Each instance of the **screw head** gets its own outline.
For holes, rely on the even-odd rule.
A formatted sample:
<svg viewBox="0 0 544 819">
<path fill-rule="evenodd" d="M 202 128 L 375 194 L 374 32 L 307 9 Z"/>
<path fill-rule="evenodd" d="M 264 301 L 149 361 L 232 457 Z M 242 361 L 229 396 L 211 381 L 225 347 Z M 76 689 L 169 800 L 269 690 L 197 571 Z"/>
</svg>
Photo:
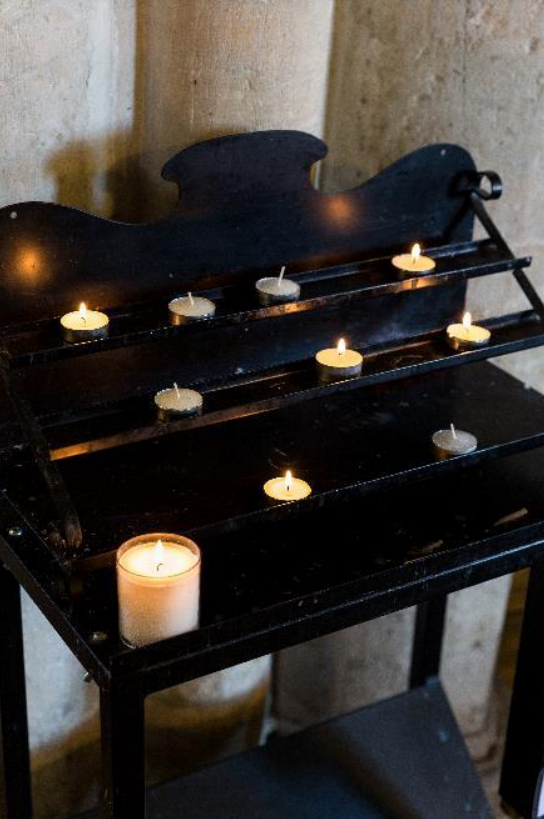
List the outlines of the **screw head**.
<svg viewBox="0 0 544 819">
<path fill-rule="evenodd" d="M 93 631 L 90 636 L 90 641 L 92 644 L 96 644 L 104 642 L 109 638 L 106 632 L 100 631 Z"/>
<path fill-rule="evenodd" d="M 12 537 L 21 537 L 23 534 L 23 529 L 21 526 L 17 525 L 16 526 L 10 527 L 8 531 L 9 536 Z"/>
</svg>

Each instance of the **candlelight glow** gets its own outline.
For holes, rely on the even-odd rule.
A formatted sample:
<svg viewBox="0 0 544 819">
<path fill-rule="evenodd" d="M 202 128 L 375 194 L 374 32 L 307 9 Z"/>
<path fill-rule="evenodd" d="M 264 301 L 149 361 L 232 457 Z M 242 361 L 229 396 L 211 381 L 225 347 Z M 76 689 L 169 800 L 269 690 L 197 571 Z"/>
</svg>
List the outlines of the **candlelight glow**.
<svg viewBox="0 0 544 819">
<path fill-rule="evenodd" d="M 337 349 L 340 356 L 344 355 L 346 351 L 346 346 L 345 339 L 341 338 L 338 343 Z"/>
<path fill-rule="evenodd" d="M 154 554 L 154 558 L 156 566 L 156 570 L 159 571 L 160 567 L 164 564 L 164 547 L 162 542 L 159 538 L 155 546 Z"/>
<path fill-rule="evenodd" d="M 471 313 L 467 311 L 464 315 L 462 321 L 463 327 L 468 330 L 471 326 L 472 322 L 472 318 Z"/>
<path fill-rule="evenodd" d="M 421 250 L 419 243 L 415 243 L 412 248 L 411 250 L 412 264 L 416 264 L 420 256 Z"/>
<path fill-rule="evenodd" d="M 82 302 L 79 307 L 79 313 L 80 319 L 84 322 L 86 322 L 87 318 L 87 310 L 86 303 Z"/>
<path fill-rule="evenodd" d="M 288 470 L 287 469 L 285 476 L 284 481 L 285 479 L 285 489 L 288 493 L 291 489 L 292 485 L 292 472 Z"/>
</svg>

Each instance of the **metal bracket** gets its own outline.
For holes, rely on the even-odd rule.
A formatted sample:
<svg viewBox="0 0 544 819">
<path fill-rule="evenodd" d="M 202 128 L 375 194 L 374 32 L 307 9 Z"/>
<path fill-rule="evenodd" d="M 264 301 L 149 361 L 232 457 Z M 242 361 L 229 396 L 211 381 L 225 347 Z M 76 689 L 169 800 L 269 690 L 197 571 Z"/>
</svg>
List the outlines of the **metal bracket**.
<svg viewBox="0 0 544 819">
<path fill-rule="evenodd" d="M 9 370 L 6 351 L 0 351 L 0 379 L 15 416 L 34 455 L 37 466 L 47 487 L 50 498 L 62 523 L 62 533 L 52 521 L 49 525 L 48 541 L 56 550 L 71 553 L 77 551 L 81 545 L 83 536 L 79 518 L 65 483 L 57 465 L 51 458 L 50 448 L 41 427 L 19 382 L 19 372 Z"/>
<path fill-rule="evenodd" d="M 469 193 L 471 206 L 476 216 L 492 240 L 514 259 L 514 255 L 502 235 L 485 208 L 484 201 L 500 198 L 503 188 L 502 181 L 499 175 L 491 170 L 474 174 L 468 179 L 465 190 Z M 541 320 L 544 320 L 544 304 L 528 277 L 523 269 L 515 269 L 513 274 L 522 291 Z"/>
</svg>

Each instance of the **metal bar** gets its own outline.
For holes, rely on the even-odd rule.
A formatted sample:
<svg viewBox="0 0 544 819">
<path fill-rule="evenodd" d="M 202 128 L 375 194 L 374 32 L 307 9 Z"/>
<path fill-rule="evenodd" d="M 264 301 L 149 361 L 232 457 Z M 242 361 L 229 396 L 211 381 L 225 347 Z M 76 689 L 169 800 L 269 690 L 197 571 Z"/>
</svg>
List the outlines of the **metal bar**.
<svg viewBox="0 0 544 819">
<path fill-rule="evenodd" d="M 145 819 L 145 752 L 144 729 L 144 696 L 139 682 L 134 679 L 129 683 L 115 683 L 110 687 L 101 689 L 100 696 L 102 765 L 102 782 L 101 819 Z"/>
<path fill-rule="evenodd" d="M 1 355 L 0 364 L 0 380 L 15 416 L 21 427 L 25 438 L 32 449 L 37 466 L 47 487 L 49 495 L 64 527 L 61 534 L 53 527 L 48 541 L 57 548 L 65 548 L 70 552 L 76 551 L 81 545 L 83 537 L 78 516 L 57 464 L 52 461 L 49 447 L 42 430 L 22 389 L 19 384 L 17 373 L 8 371 L 5 361 L 5 355 Z"/>
<path fill-rule="evenodd" d="M 411 688 L 419 687 L 438 677 L 439 673 L 447 604 L 447 595 L 435 597 L 418 605 L 417 610 L 415 632 L 414 636 L 409 684 Z"/>
<path fill-rule="evenodd" d="M 73 344 L 64 344 L 51 329 L 57 326 L 57 319 L 41 322 L 38 330 L 19 328 L 3 336 L 9 355 L 9 366 L 14 369 L 32 366 L 50 361 L 58 361 L 179 336 L 185 337 L 215 329 L 235 326 L 295 313 L 302 314 L 329 306 L 348 305 L 365 299 L 447 285 L 459 281 L 510 271 L 514 268 L 528 266 L 531 262 L 531 257 L 514 258 L 509 251 L 498 253 L 496 248 L 489 248 L 489 239 L 479 243 L 471 256 L 472 245 L 448 245 L 433 249 L 426 248 L 426 253 L 441 261 L 434 272 L 398 279 L 387 256 L 306 274 L 298 280 L 304 283 L 303 298 L 296 302 L 257 308 L 246 294 L 227 294 L 216 299 L 220 312 L 212 320 L 177 326 L 168 323 L 166 304 L 147 311 L 134 310 L 118 316 L 112 315 L 109 335 L 104 338 Z M 208 291 L 201 291 L 208 296 L 214 296 Z M 475 259 L 479 251 L 482 258 Z M 463 250 L 455 254 L 459 246 Z M 21 338 L 25 343 L 20 347 Z"/>
<path fill-rule="evenodd" d="M 210 408 L 201 415 L 125 429 L 106 435 L 102 434 L 57 446 L 53 443 L 50 456 L 55 461 L 150 440 L 182 431 L 211 426 L 254 415 L 269 412 L 318 397 L 349 391 L 374 384 L 385 383 L 424 373 L 453 367 L 544 344 L 544 327 L 533 310 L 507 317 L 501 325 L 493 320 L 480 323 L 492 329 L 492 342 L 484 348 L 459 353 L 448 349 L 442 341 L 442 332 L 419 339 L 411 339 L 403 346 L 388 347 L 377 352 L 363 350 L 365 363 L 361 376 L 328 384 L 320 383 L 314 373 L 314 360 L 300 361 L 293 365 L 254 375 L 252 381 L 203 390 L 204 400 Z M 247 399 L 250 390 L 253 394 L 254 401 L 240 403 L 240 396 Z M 73 422 L 68 429 L 73 436 Z"/>
<path fill-rule="evenodd" d="M 31 783 L 27 715 L 20 594 L 19 584 L 4 566 L 0 564 L 0 622 L 2 623 L 0 641 L 0 730 L 1 738 L 0 757 L 1 763 L 0 812 L 4 819 L 31 819 L 32 815 Z"/>
<path fill-rule="evenodd" d="M 544 560 L 539 560 L 531 569 L 523 622 L 503 760 L 500 793 L 506 804 L 525 819 L 539 819 L 544 816 L 544 794 L 543 785 L 544 763 L 544 651 L 542 647 L 544 596 Z"/>
<path fill-rule="evenodd" d="M 470 194 L 470 198 L 474 211 L 482 225 L 496 244 L 511 255 L 514 260 L 514 255 L 497 227 L 489 215 L 482 200 L 479 190 L 473 190 Z M 517 268 L 512 271 L 515 278 L 527 299 L 541 318 L 544 318 L 544 304 L 525 272 L 522 268 Z"/>
</svg>

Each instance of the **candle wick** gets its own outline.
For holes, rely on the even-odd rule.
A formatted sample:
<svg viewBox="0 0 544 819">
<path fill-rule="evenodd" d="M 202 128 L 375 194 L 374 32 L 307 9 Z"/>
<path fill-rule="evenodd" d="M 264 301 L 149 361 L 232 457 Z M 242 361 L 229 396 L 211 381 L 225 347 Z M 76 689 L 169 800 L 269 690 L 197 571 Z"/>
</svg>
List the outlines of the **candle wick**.
<svg viewBox="0 0 544 819">
<path fill-rule="evenodd" d="M 156 566 L 156 571 L 159 572 L 161 568 L 164 564 L 162 562 L 158 562 Z"/>
<path fill-rule="evenodd" d="M 177 398 L 180 399 L 180 391 L 178 386 L 176 382 L 174 382 L 174 386 L 176 393 Z"/>
<path fill-rule="evenodd" d="M 191 306 L 194 306 L 194 299 L 191 291 L 189 291 L 188 294 L 188 296 Z"/>
<path fill-rule="evenodd" d="M 457 436 L 455 428 L 453 423 L 451 423 L 450 426 L 451 432 L 454 439 L 457 439 Z"/>
<path fill-rule="evenodd" d="M 278 279 L 279 284 L 281 285 L 286 267 L 284 264 L 281 268 L 281 270 Z"/>
</svg>

